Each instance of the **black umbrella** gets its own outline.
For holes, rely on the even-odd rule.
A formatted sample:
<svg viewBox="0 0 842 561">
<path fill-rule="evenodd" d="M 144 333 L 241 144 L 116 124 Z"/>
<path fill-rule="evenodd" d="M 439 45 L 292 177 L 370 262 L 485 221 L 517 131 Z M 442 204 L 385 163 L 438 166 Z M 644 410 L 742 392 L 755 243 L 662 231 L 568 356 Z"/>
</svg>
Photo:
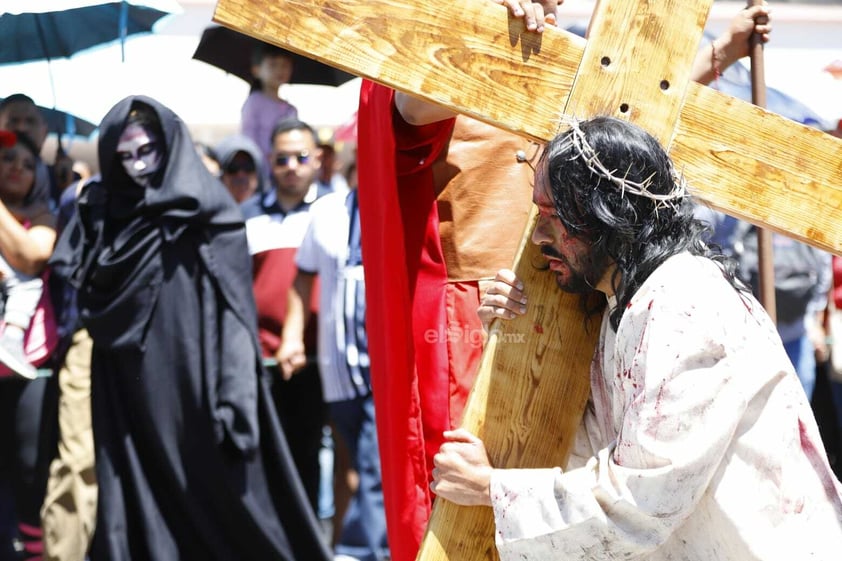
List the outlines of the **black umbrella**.
<svg viewBox="0 0 842 561">
<path fill-rule="evenodd" d="M 222 26 L 212 26 L 205 29 L 192 58 L 213 65 L 250 83 L 252 79 L 251 68 L 251 57 L 255 47 L 263 43 L 257 39 Z M 351 74 L 309 58 L 290 52 L 288 52 L 293 61 L 293 71 L 290 83 L 338 86 L 356 77 Z"/>
</svg>

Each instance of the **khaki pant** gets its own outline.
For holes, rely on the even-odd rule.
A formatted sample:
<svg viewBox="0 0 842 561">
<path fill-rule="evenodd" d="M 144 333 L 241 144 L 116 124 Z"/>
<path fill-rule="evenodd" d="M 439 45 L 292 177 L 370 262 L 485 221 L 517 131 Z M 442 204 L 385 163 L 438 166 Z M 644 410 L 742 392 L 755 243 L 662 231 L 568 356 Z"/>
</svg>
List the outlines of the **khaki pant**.
<svg viewBox="0 0 842 561">
<path fill-rule="evenodd" d="M 94 463 L 94 448 L 91 418 L 91 389 L 90 372 L 92 341 L 86 330 L 80 330 L 75 333 L 70 347 L 59 373 L 59 400 L 58 419 L 60 432 L 57 457 L 51 463 L 46 497 L 41 512 L 43 530 L 44 554 L 43 559 L 51 561 L 84 561 L 95 528 L 97 499 L 97 488 Z"/>
</svg>

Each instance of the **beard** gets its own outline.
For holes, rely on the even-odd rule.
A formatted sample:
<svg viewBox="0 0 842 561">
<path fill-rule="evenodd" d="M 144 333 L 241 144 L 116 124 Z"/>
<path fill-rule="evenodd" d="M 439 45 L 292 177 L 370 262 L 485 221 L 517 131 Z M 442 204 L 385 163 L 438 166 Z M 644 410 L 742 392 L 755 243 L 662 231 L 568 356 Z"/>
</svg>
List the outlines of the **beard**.
<svg viewBox="0 0 842 561">
<path fill-rule="evenodd" d="M 578 263 L 574 266 L 568 258 L 550 246 L 542 246 L 541 251 L 545 256 L 554 258 L 563 263 L 566 269 L 566 275 L 556 271 L 556 285 L 563 291 L 573 294 L 587 294 L 593 292 L 598 284 L 605 274 L 608 268 L 608 260 L 605 256 L 592 253 L 583 253 L 577 256 Z"/>
</svg>

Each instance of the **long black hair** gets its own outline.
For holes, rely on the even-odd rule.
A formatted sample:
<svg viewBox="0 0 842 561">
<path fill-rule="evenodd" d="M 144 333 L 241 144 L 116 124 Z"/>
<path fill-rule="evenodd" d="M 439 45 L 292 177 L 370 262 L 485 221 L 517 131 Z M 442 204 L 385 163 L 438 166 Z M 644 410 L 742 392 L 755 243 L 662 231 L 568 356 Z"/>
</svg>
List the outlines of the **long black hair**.
<svg viewBox="0 0 842 561">
<path fill-rule="evenodd" d="M 711 258 L 721 263 L 725 276 L 736 287 L 734 262 L 708 246 L 703 239 L 710 234 L 708 225 L 693 216 L 694 199 L 685 191 L 669 157 L 657 140 L 638 126 L 612 117 L 599 117 L 576 124 L 554 138 L 545 149 L 540 164 L 545 167 L 557 215 L 570 234 L 591 243 L 591 259 L 595 262 L 613 262 L 616 268 L 610 282 L 618 302 L 609 319 L 616 330 L 630 299 L 655 269 L 672 256 L 684 252 Z M 586 159 L 595 156 L 603 168 L 596 170 L 593 162 L 589 165 Z M 646 185 L 645 193 L 635 193 L 634 185 Z M 585 294 L 582 305 L 588 310 L 589 297 Z M 582 139 L 587 143 L 586 154 L 582 153 Z M 621 181 L 632 188 L 623 188 Z"/>
</svg>

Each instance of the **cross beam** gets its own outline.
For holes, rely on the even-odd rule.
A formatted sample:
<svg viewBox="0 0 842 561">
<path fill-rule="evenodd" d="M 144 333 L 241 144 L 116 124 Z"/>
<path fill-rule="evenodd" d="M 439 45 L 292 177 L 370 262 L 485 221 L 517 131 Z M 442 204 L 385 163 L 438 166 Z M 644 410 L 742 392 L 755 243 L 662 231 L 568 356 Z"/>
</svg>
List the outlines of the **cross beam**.
<svg viewBox="0 0 842 561">
<path fill-rule="evenodd" d="M 219 0 L 214 19 L 221 24 L 541 142 L 551 139 L 560 128 L 559 114 L 573 114 L 581 118 L 606 113 L 638 122 L 666 146 L 699 197 L 720 210 L 837 253 L 842 252 L 842 222 L 835 219 L 842 204 L 842 141 L 688 81 L 689 71 L 712 0 L 615 0 L 598 3 L 589 41 L 552 27 L 540 35 L 526 32 L 520 20 L 509 19 L 506 8 L 485 0 L 455 3 L 444 0 L 383 0 L 375 4 L 368 0 Z M 524 235 L 514 266 L 531 297 L 528 314 L 512 321 L 494 323 L 462 424 L 483 438 L 495 467 L 563 466 L 589 391 L 587 371 L 596 341 L 596 325 L 586 332 L 576 296 L 559 293 L 551 276 L 536 270 L 541 255 Z M 419 555 L 422 561 L 496 559 L 491 509 L 463 507 L 437 500 Z M 506 334 L 527 334 L 527 345 L 507 343 Z"/>
<path fill-rule="evenodd" d="M 221 24 L 342 69 L 451 108 L 507 130 L 544 142 L 557 133 L 559 113 L 577 111 L 579 117 L 593 116 L 595 110 L 632 119 L 654 133 L 649 115 L 666 97 L 685 97 L 670 138 L 659 137 L 688 178 L 695 195 L 720 210 L 835 253 L 842 253 L 842 222 L 838 218 L 842 205 L 842 141 L 706 87 L 681 81 L 688 68 L 676 61 L 665 75 L 654 73 L 649 63 L 652 52 L 621 48 L 629 31 L 647 33 L 671 56 L 690 41 L 696 49 L 707 11 L 694 24 L 695 31 L 687 36 L 672 30 L 687 30 L 686 2 L 602 2 L 595 16 L 629 24 L 618 39 L 601 38 L 600 47 L 591 49 L 591 61 L 583 60 L 586 41 L 561 29 L 548 28 L 541 36 L 526 31 L 520 21 L 509 18 L 504 7 L 481 0 L 468 2 L 385 0 L 374 4 L 368 0 L 220 0 L 213 19 Z M 592 91 L 590 103 L 570 99 L 575 83 L 587 73 L 602 75 L 602 83 L 612 88 Z M 624 88 L 616 88 L 619 64 L 635 65 Z M 663 6 L 674 8 L 665 26 L 656 25 Z M 612 59 L 608 67 L 588 65 L 607 55 Z M 663 79 L 669 82 L 669 90 L 659 90 Z M 619 111 L 623 103 L 628 103 L 628 113 Z M 591 44 L 597 39 L 592 29 Z"/>
</svg>

